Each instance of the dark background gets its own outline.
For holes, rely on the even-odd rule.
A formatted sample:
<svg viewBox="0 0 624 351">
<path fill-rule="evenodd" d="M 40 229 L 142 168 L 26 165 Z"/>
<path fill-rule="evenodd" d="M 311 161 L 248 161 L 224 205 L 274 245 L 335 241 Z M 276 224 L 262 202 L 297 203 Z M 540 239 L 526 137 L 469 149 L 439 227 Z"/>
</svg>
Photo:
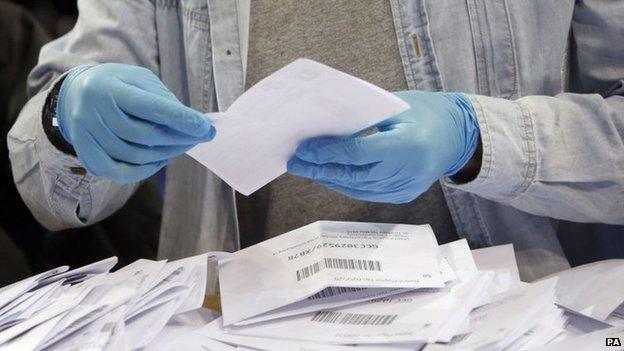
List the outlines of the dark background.
<svg viewBox="0 0 624 351">
<path fill-rule="evenodd" d="M 118 268 L 140 258 L 154 259 L 156 255 L 160 222 L 161 199 L 154 181 L 146 181 L 121 210 L 109 218 L 93 226 L 57 232 L 51 232 L 39 225 L 21 199 L 13 182 L 6 143 L 7 134 L 28 98 L 26 94 L 26 77 L 37 61 L 40 48 L 47 42 L 64 34 L 73 28 L 77 15 L 76 0 L 44 1 L 40 0 L 24 1 L 0 0 L 0 287 L 39 272 L 62 265 L 79 266 L 112 256 L 119 257 Z"/>
<path fill-rule="evenodd" d="M 52 37 L 57 37 L 71 30 L 75 22 L 77 15 L 77 8 L 75 0 L 54 0 L 50 1 L 40 0 L 20 1 L 8 0 L 14 3 L 19 4 L 30 11 L 30 12 L 43 26 Z"/>
</svg>

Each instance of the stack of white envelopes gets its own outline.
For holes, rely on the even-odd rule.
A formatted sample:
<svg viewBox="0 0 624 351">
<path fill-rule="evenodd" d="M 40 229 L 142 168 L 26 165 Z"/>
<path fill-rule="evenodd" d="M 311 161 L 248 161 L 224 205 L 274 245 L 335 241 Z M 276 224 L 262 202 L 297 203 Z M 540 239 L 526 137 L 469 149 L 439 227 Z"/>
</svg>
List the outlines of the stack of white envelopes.
<svg viewBox="0 0 624 351">
<path fill-rule="evenodd" d="M 617 307 L 624 301 L 624 295 L 618 290 L 610 300 L 588 298 L 592 284 L 579 284 L 575 293 L 563 285 L 579 272 L 587 274 L 587 267 L 568 271 L 561 278 L 553 277 L 529 284 L 520 281 L 512 246 L 508 245 L 470 251 L 465 239 L 438 246 L 430 226 L 320 221 L 232 254 L 220 256 L 218 265 L 223 316 L 187 335 L 173 340 L 169 347 L 205 350 L 230 350 L 241 349 L 264 350 L 526 350 L 563 346 L 575 339 L 597 349 L 604 345 L 604 337 L 624 330 L 614 328 L 621 314 Z M 589 271 L 609 272 L 609 280 L 624 272 L 624 260 L 606 262 Z M 571 303 L 564 307 L 561 301 L 584 302 L 582 307 Z M 575 299 L 561 292 L 562 288 L 574 296 L 584 298 Z M 601 311 L 599 321 L 590 311 Z M 576 323 L 569 322 L 572 315 Z"/>
<path fill-rule="evenodd" d="M 207 255 L 201 255 L 172 262 L 147 260 L 141 259 L 110 274 L 110 270 L 118 261 L 113 257 L 84 267 L 69 271 L 67 265 L 29 278 L 0 289 L 0 350 L 132 350 L 149 346 L 175 315 L 198 309 L 203 304 L 207 272 Z"/>
<path fill-rule="evenodd" d="M 624 260 L 608 260 L 574 268 L 529 284 L 520 281 L 512 245 L 470 250 L 465 239 L 438 246 L 430 226 L 320 221 L 234 253 L 210 253 L 172 262 L 139 260 L 113 273 L 108 272 L 117 262 L 112 258 L 70 271 L 64 266 L 0 289 L 0 350 L 157 350 L 214 351 L 243 350 L 285 351 L 449 350 L 564 351 L 623 350 L 624 332 Z M 222 315 L 200 308 L 205 294 L 207 263 L 210 259 L 218 261 Z"/>
</svg>

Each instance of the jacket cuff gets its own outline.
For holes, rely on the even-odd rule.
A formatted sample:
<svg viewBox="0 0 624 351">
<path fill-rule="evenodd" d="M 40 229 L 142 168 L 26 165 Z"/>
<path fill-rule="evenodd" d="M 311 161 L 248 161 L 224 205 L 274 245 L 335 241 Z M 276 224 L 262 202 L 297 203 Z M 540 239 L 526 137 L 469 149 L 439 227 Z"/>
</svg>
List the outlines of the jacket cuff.
<svg viewBox="0 0 624 351">
<path fill-rule="evenodd" d="M 444 183 L 451 187 L 476 194 L 485 198 L 504 203 L 508 203 L 526 191 L 535 178 L 537 164 L 536 147 L 536 140 L 532 113 L 520 103 L 503 99 L 476 95 L 468 95 L 475 111 L 480 128 L 482 147 L 482 162 L 480 171 L 475 179 L 463 184 L 457 184 L 448 178 L 444 179 Z"/>
</svg>

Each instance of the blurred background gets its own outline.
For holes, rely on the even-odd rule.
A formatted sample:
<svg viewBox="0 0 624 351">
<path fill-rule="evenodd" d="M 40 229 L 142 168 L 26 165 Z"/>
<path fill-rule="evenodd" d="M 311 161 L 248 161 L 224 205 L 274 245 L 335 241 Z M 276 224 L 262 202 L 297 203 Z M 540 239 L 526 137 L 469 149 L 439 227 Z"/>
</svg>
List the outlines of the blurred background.
<svg viewBox="0 0 624 351">
<path fill-rule="evenodd" d="M 56 232 L 51 232 L 40 226 L 23 203 L 13 183 L 6 142 L 7 134 L 28 98 L 26 94 L 26 83 L 27 75 L 37 62 L 39 50 L 45 43 L 64 34 L 73 28 L 77 15 L 76 0 L 46 0 L 16 1 L 0 0 L 0 201 L 2 205 L 0 211 L 0 287 L 36 273 L 65 264 L 74 267 L 112 256 L 119 256 L 118 268 L 140 258 L 155 258 L 157 249 L 161 202 L 155 184 L 149 181 L 144 183 L 122 210 L 99 224 L 85 228 Z"/>
<path fill-rule="evenodd" d="M 7 0 L 19 5 L 30 12 L 35 19 L 42 25 L 51 37 L 57 37 L 62 35 L 69 31 L 73 27 L 77 17 L 77 8 L 75 0 L 41 0 L 19 1 Z"/>
</svg>

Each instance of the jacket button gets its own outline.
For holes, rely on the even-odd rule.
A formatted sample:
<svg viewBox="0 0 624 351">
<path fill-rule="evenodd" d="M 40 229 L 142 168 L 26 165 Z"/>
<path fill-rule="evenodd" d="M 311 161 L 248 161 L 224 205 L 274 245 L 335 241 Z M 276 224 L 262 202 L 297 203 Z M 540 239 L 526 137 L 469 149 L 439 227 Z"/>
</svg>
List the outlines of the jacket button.
<svg viewBox="0 0 624 351">
<path fill-rule="evenodd" d="M 81 167 L 70 167 L 70 171 L 74 174 L 83 176 L 86 175 L 87 172 L 85 168 Z"/>
</svg>

